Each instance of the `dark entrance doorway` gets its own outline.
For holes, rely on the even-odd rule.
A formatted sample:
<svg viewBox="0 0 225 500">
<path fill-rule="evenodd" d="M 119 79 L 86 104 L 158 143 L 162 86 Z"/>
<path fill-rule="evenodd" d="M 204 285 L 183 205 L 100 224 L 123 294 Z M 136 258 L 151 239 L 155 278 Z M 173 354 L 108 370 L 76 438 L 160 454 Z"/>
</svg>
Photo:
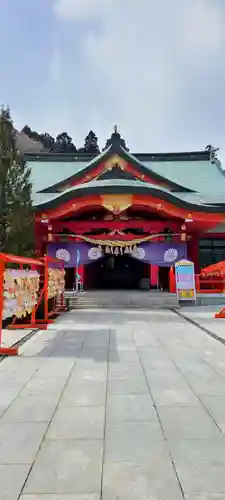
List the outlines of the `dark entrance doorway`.
<svg viewBox="0 0 225 500">
<path fill-rule="evenodd" d="M 143 288 L 143 283 L 146 279 L 149 283 L 149 265 L 137 260 L 130 256 L 124 255 L 115 256 L 111 255 L 102 258 L 95 262 L 88 265 L 87 268 L 85 284 L 85 288 L 92 289 L 125 289 L 134 290 Z"/>
<path fill-rule="evenodd" d="M 169 291 L 169 268 L 167 267 L 160 267 L 159 270 L 159 277 L 158 281 L 159 289 L 163 291 Z"/>
<path fill-rule="evenodd" d="M 66 290 L 72 290 L 74 285 L 75 277 L 75 269 L 73 268 L 66 268 L 65 271 L 66 271 L 65 276 L 65 286 Z"/>
</svg>

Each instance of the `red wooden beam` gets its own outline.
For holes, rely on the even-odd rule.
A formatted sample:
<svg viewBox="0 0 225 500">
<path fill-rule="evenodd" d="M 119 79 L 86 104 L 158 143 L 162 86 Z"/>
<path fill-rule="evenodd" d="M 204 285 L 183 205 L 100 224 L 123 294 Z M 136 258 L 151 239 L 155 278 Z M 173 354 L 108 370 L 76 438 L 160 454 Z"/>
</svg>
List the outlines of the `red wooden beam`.
<svg viewBox="0 0 225 500">
<path fill-rule="evenodd" d="M 83 234 L 84 232 L 88 232 L 95 229 L 102 229 L 115 230 L 117 229 L 121 231 L 127 229 L 136 229 L 141 228 L 147 232 L 159 232 L 163 230 L 168 227 L 172 230 L 177 231 L 180 227 L 180 223 L 176 223 L 168 221 L 167 222 L 155 221 L 136 220 L 116 221 L 117 220 L 109 221 L 97 221 L 90 220 L 92 221 L 54 221 L 52 225 L 53 229 L 52 228 L 53 232 L 59 232 L 64 229 L 68 229 L 76 234 Z"/>
<path fill-rule="evenodd" d="M 35 266 L 35 267 L 39 266 L 43 266 L 44 264 L 39 260 L 27 257 L 24 257 L 11 254 L 1 253 L 0 254 L 0 258 L 1 262 L 7 263 L 11 263 L 24 265 Z"/>
<path fill-rule="evenodd" d="M 98 241 L 98 240 L 107 241 L 109 240 L 114 241 L 114 240 L 125 241 L 139 240 L 143 237 L 144 239 L 147 235 L 146 234 L 142 235 L 135 235 L 131 233 L 127 233 L 124 235 L 117 234 L 113 235 L 107 234 L 103 233 L 105 234 L 93 235 L 89 235 L 88 238 Z M 85 242 L 85 239 L 68 235 L 66 238 L 67 241 L 80 242 Z M 165 240 L 166 236 L 166 233 L 165 235 L 156 236 L 156 237 L 151 239 L 154 241 L 159 240 L 157 241 Z M 61 235 L 54 234 L 54 241 L 61 241 L 62 238 Z M 177 235 L 173 237 L 179 240 L 180 242 L 180 235 L 175 234 Z"/>
</svg>

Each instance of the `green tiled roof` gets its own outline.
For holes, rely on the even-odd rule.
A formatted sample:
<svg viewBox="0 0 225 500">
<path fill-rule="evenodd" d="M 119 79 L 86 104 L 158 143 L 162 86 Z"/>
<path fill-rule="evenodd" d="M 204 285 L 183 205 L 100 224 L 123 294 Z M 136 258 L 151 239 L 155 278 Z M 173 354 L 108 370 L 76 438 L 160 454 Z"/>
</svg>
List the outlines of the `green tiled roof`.
<svg viewBox="0 0 225 500">
<path fill-rule="evenodd" d="M 86 166 L 85 162 L 53 162 L 45 161 L 47 162 L 39 161 L 31 161 L 27 160 L 27 165 L 31 170 L 31 181 L 33 188 L 33 198 L 35 202 L 37 192 L 42 190 L 65 179 L 82 170 Z"/>
<path fill-rule="evenodd" d="M 86 195 L 89 188 L 91 193 L 97 189 L 99 193 L 110 192 L 129 192 L 129 194 L 134 194 L 138 191 L 136 189 L 147 192 L 148 188 L 151 193 L 161 192 L 165 199 L 173 199 L 179 205 L 183 203 L 198 207 L 208 207 L 212 206 L 211 197 L 203 196 L 198 193 L 173 193 L 167 189 L 148 183 L 136 180 L 111 179 L 107 180 L 91 181 L 87 183 L 78 185 L 68 189 L 63 192 L 52 196 L 52 193 L 45 194 L 41 203 L 40 201 L 36 204 L 37 208 L 41 210 L 41 206 L 46 203 L 53 202 L 61 198 L 65 199 L 70 198 L 70 193 L 74 195 L 74 198 L 82 196 L 82 191 L 83 189 Z"/>
<path fill-rule="evenodd" d="M 225 200 L 225 175 L 222 170 L 219 162 L 216 164 L 206 160 L 201 161 L 180 161 L 148 162 L 143 162 L 145 166 L 156 173 L 161 175 L 170 180 L 186 187 L 192 190 L 208 195 L 223 195 Z"/>
<path fill-rule="evenodd" d="M 173 196 L 185 202 L 201 205 L 225 203 L 225 175 L 218 160 L 215 164 L 205 157 L 198 159 L 195 153 L 192 154 L 193 158 L 186 160 L 181 157 L 164 159 L 152 156 L 152 161 L 142 160 L 126 151 L 121 147 L 116 153 L 132 162 L 138 167 L 143 168 L 144 174 L 146 174 L 146 170 L 155 177 L 155 181 L 160 184 L 163 179 L 169 181 L 171 191 L 152 184 L 148 184 L 137 180 L 131 181 L 119 179 L 112 179 L 105 181 L 98 180 L 87 183 L 83 186 L 91 188 L 109 186 L 116 188 L 116 186 L 129 186 L 131 188 L 131 192 L 135 193 L 135 188 L 144 184 L 146 188 L 160 190 L 165 193 L 171 193 L 173 190 Z M 75 175 L 81 174 L 84 170 L 87 171 L 101 161 L 110 154 L 114 152 L 112 146 L 99 155 L 91 159 L 82 159 L 72 157 L 60 159 L 49 156 L 48 160 L 45 158 L 27 159 L 27 164 L 31 169 L 31 180 L 33 187 L 33 200 L 36 206 L 53 199 L 60 198 L 61 194 L 55 194 L 57 187 L 56 185 L 66 181 Z M 53 186 L 52 193 L 39 193 L 43 190 Z M 72 188 L 63 192 L 66 193 L 72 190 L 76 193 L 76 188 Z M 82 189 L 82 185 L 77 185 L 77 189 Z M 190 192 L 180 192 L 188 188 Z"/>
</svg>

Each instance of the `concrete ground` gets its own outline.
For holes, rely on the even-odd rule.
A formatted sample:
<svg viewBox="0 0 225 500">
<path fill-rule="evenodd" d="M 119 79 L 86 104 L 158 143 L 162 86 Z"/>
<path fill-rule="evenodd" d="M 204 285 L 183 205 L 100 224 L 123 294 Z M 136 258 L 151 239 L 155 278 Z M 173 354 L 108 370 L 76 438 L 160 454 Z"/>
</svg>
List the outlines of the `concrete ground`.
<svg viewBox="0 0 225 500">
<path fill-rule="evenodd" d="M 196 322 L 200 326 L 210 331 L 217 336 L 225 341 L 225 319 L 214 319 L 215 313 L 219 312 L 225 306 L 225 302 L 223 306 L 211 306 L 189 307 L 182 307 L 180 312 L 186 317 Z"/>
<path fill-rule="evenodd" d="M 0 363 L 0 500 L 75 500 L 175 500 L 225 500 L 225 347 L 185 319 L 172 312 L 164 310 L 144 311 L 112 311 L 79 311 L 66 314 L 47 331 L 39 332 L 22 346 L 19 358 L 9 358 Z"/>
<path fill-rule="evenodd" d="M 30 334 L 33 330 L 29 329 L 19 330 L 20 329 L 13 330 L 3 329 L 2 332 L 2 347 L 11 347 L 15 344 L 20 341 L 25 337 Z"/>
</svg>

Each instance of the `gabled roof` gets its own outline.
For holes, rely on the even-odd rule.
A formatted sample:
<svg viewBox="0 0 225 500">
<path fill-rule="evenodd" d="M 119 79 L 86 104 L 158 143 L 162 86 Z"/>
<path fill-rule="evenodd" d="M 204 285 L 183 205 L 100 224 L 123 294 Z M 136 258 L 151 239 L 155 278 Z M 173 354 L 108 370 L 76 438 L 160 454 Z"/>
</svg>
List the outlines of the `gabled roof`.
<svg viewBox="0 0 225 500">
<path fill-rule="evenodd" d="M 211 161 L 210 153 L 206 151 L 161 154 L 143 153 L 132 154 L 124 146 L 124 142 L 118 133 L 113 133 L 108 143 L 108 147 L 100 154 L 74 153 L 76 154 L 40 153 L 36 154 L 28 153 L 26 157 L 27 163 L 31 170 L 31 180 L 33 188 L 33 200 L 36 205 L 50 201 L 56 193 L 68 192 L 74 186 L 84 186 L 88 189 L 93 187 L 93 181 L 98 183 L 111 177 L 110 184 L 112 190 L 118 185 L 116 181 L 122 178 L 126 179 L 122 185 L 131 186 L 132 179 L 134 179 L 134 191 L 140 181 L 147 189 L 151 185 L 163 192 L 167 190 L 181 200 L 188 203 L 198 200 L 197 204 L 221 206 L 225 201 L 225 175 L 218 160 Z M 127 175 L 116 175 L 120 168 Z M 113 167 L 115 173 L 109 173 Z"/>
<path fill-rule="evenodd" d="M 112 143 L 105 151 L 92 159 L 88 163 L 84 165 L 80 162 L 76 166 L 74 170 L 70 161 L 66 168 L 66 163 L 61 164 L 55 161 L 53 165 L 52 164 L 51 177 L 54 181 L 47 184 L 46 180 L 47 168 L 45 169 L 46 165 L 41 162 L 43 172 L 45 181 L 45 187 L 40 188 L 35 192 L 44 193 L 55 193 L 65 190 L 70 185 L 87 182 L 95 178 L 96 170 L 97 168 L 102 166 L 102 173 L 104 169 L 105 162 L 111 158 L 116 157 L 118 161 L 122 160 L 131 165 L 137 171 L 137 177 L 142 179 L 143 181 L 148 182 L 152 181 L 157 184 L 165 186 L 174 191 L 185 192 L 192 191 L 181 183 L 180 184 L 165 177 L 165 175 L 159 174 L 155 171 L 147 166 L 137 158 L 119 145 L 115 148 Z M 72 171 L 72 175 L 66 176 L 66 172 Z M 36 182 L 32 183 L 37 186 Z"/>
</svg>

